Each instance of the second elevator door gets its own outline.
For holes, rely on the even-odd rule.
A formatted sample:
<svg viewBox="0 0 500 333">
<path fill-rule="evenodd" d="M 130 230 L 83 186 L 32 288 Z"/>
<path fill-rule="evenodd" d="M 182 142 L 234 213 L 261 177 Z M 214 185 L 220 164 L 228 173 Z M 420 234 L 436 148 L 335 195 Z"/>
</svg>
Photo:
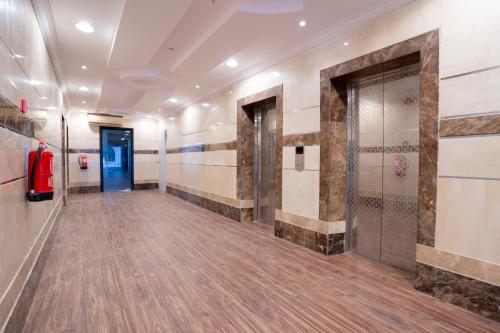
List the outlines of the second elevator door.
<svg viewBox="0 0 500 333">
<path fill-rule="evenodd" d="M 254 221 L 265 224 L 274 225 L 275 217 L 275 165 L 276 145 L 275 141 L 276 131 L 276 113 L 275 102 L 258 103 L 254 108 Z"/>
<path fill-rule="evenodd" d="M 418 188 L 419 140 L 419 87 L 420 79 L 418 66 L 411 66 L 362 81 L 354 82 L 350 91 L 349 101 L 350 109 L 349 115 L 348 158 L 348 215 L 352 249 L 362 256 L 411 272 L 415 271 Z"/>
</svg>

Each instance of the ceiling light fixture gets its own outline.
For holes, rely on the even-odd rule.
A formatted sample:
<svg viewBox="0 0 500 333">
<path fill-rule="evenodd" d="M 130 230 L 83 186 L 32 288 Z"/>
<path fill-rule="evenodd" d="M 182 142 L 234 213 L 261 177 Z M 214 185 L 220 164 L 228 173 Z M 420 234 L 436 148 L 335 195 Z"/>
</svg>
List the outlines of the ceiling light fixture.
<svg viewBox="0 0 500 333">
<path fill-rule="evenodd" d="M 147 118 L 152 118 L 152 115 L 147 115 Z"/>
<path fill-rule="evenodd" d="M 82 86 L 78 88 L 78 90 L 84 92 L 88 92 L 89 90 L 89 88 L 85 86 Z"/>
<path fill-rule="evenodd" d="M 342 44 L 345 46 L 348 46 L 349 44 L 350 43 L 346 41 Z"/>
<path fill-rule="evenodd" d="M 87 70 L 88 67 L 86 65 L 82 65 L 81 68 L 83 70 Z"/>
<path fill-rule="evenodd" d="M 168 101 L 172 103 L 178 103 L 178 99 L 174 97 L 170 97 Z"/>
<path fill-rule="evenodd" d="M 231 67 L 229 68 L 234 68 L 239 66 L 239 63 L 233 58 L 231 58 L 226 61 L 226 66 Z"/>
<path fill-rule="evenodd" d="M 199 85 L 195 85 L 195 88 L 198 89 L 202 86 Z"/>
<path fill-rule="evenodd" d="M 46 100 L 48 98 L 44 96 L 41 97 L 42 100 Z"/>
<path fill-rule="evenodd" d="M 75 27 L 80 31 L 86 33 L 92 33 L 94 32 L 94 28 L 93 27 L 89 22 L 85 21 L 81 21 L 77 23 L 76 22 Z"/>
<path fill-rule="evenodd" d="M 86 104 L 86 101 L 83 101 L 80 103 L 85 104 Z"/>
<path fill-rule="evenodd" d="M 167 119 L 171 120 L 175 120 L 175 117 L 170 117 Z"/>
<path fill-rule="evenodd" d="M 209 105 L 211 104 L 204 102 L 206 103 L 202 103 L 202 106 L 207 107 L 211 106 Z"/>
<path fill-rule="evenodd" d="M 158 108 L 158 111 L 161 112 L 163 110 L 160 108 Z"/>
<path fill-rule="evenodd" d="M 231 91 L 229 91 L 229 94 L 233 94 L 233 92 Z"/>
<path fill-rule="evenodd" d="M 307 24 L 308 23 L 304 20 L 302 20 L 299 22 L 299 26 L 301 27 L 305 27 Z"/>
<path fill-rule="evenodd" d="M 275 77 L 280 77 L 280 73 L 277 71 L 273 71 L 271 74 Z"/>
<path fill-rule="evenodd" d="M 25 57 L 19 54 L 13 54 L 12 57 L 14 59 L 22 59 Z"/>
<path fill-rule="evenodd" d="M 221 126 L 223 123 L 222 122 L 218 122 L 217 125 Z"/>
</svg>

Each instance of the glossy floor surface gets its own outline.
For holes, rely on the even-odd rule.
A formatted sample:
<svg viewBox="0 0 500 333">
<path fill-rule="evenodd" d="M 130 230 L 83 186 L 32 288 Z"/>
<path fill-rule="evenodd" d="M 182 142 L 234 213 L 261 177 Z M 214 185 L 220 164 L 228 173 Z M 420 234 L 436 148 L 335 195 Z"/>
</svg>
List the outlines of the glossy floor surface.
<svg viewBox="0 0 500 333">
<path fill-rule="evenodd" d="M 274 237 L 271 228 L 237 223 L 157 190 L 72 195 L 57 228 L 57 234 L 24 328 L 26 332 L 487 332 L 500 332 L 500 325 L 415 291 L 406 276 L 398 271 L 353 255 L 324 256 Z"/>
</svg>

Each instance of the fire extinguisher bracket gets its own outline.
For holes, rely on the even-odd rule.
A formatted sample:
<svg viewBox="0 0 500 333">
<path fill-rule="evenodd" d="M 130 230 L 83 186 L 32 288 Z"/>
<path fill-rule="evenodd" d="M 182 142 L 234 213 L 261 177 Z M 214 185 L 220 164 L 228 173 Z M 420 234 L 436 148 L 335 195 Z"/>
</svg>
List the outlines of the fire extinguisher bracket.
<svg viewBox="0 0 500 333">
<path fill-rule="evenodd" d="M 41 193 L 33 192 L 28 192 L 27 195 L 29 201 L 34 202 L 49 200 L 53 200 L 54 191 L 50 192 L 39 192 Z"/>
<path fill-rule="evenodd" d="M 52 200 L 54 195 L 53 186 L 53 153 L 46 149 L 44 141 L 40 140 L 38 148 L 29 152 L 28 159 L 28 187 L 27 198 L 29 201 L 36 202 L 48 200 Z"/>
</svg>

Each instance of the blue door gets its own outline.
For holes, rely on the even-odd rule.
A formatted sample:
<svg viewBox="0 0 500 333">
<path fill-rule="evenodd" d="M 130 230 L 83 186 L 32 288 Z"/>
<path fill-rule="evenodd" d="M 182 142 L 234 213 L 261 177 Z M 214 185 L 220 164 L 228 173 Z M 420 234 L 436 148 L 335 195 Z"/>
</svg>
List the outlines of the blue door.
<svg viewBox="0 0 500 333">
<path fill-rule="evenodd" d="M 101 187 L 103 192 L 122 191 L 129 191 L 133 189 L 133 129 L 109 128 L 101 128 L 100 132 L 101 150 L 100 148 L 101 162 Z"/>
</svg>

